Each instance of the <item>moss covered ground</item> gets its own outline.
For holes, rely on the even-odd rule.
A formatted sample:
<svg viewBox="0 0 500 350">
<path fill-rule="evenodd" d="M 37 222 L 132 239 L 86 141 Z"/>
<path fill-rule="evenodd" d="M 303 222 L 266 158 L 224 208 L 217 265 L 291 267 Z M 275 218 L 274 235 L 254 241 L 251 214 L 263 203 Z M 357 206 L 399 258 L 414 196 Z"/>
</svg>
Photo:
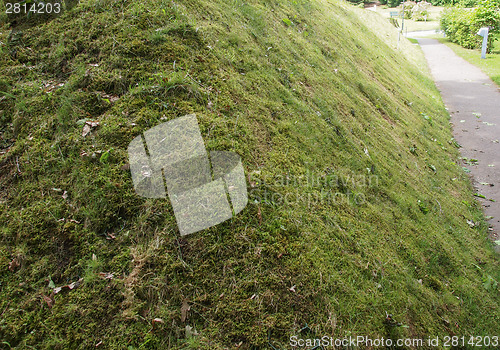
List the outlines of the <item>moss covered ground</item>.
<svg viewBox="0 0 500 350">
<path fill-rule="evenodd" d="M 451 136 L 449 116 L 430 77 L 420 50 L 404 39 L 396 50 L 397 31 L 380 16 L 336 1 L 318 0 L 272 1 L 210 0 L 84 0 L 56 18 L 11 22 L 3 13 L 0 41 L 0 349 L 247 349 L 290 348 L 289 338 L 307 325 L 315 335 L 408 338 L 454 335 L 495 336 L 500 326 L 499 264 L 488 237 L 488 224 L 474 198 L 468 175 L 458 163 L 458 145 Z M 180 238 L 169 199 L 145 199 L 135 195 L 128 165 L 127 147 L 133 138 L 155 125 L 195 112 L 208 150 L 227 150 L 240 154 L 248 178 L 249 204 L 240 214 L 220 225 Z M 87 121 L 95 126 L 86 136 L 82 136 Z"/>
</svg>

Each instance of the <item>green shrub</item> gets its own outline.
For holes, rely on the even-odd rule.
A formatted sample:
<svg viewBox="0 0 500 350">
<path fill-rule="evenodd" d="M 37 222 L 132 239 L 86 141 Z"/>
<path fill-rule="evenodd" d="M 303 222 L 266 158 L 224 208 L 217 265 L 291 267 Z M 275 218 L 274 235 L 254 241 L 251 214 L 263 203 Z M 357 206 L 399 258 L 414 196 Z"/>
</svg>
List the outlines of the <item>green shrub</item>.
<svg viewBox="0 0 500 350">
<path fill-rule="evenodd" d="M 402 0 L 387 0 L 387 5 L 390 7 L 395 7 L 399 6 L 402 2 Z"/>
<path fill-rule="evenodd" d="M 428 2 L 423 1 L 418 3 L 414 6 L 413 7 L 411 11 L 411 18 L 416 21 L 423 21 L 428 19 L 429 13 L 428 11 L 432 4 Z"/>
<path fill-rule="evenodd" d="M 477 8 L 449 8 L 443 11 L 441 19 L 441 27 L 450 41 L 458 44 L 465 48 L 474 49 L 480 48 L 482 43 L 482 38 L 476 34 L 481 27 L 490 27 L 490 32 L 488 46 L 488 52 L 491 50 L 493 42 L 496 38 L 496 34 L 500 32 L 500 0 L 481 0 Z"/>
<path fill-rule="evenodd" d="M 411 19 L 412 17 L 412 12 L 413 8 L 417 5 L 417 3 L 412 1 L 408 1 L 404 3 L 404 18 L 407 19 Z M 402 11 L 403 8 L 403 4 L 402 3 L 399 7 L 400 7 Z"/>
<path fill-rule="evenodd" d="M 352 4 L 358 5 L 363 4 L 364 4 L 364 1 L 362 0 L 346 0 Z"/>
<path fill-rule="evenodd" d="M 478 0 L 460 0 L 458 4 L 462 7 L 467 7 L 469 8 L 474 7 L 478 4 Z"/>
</svg>

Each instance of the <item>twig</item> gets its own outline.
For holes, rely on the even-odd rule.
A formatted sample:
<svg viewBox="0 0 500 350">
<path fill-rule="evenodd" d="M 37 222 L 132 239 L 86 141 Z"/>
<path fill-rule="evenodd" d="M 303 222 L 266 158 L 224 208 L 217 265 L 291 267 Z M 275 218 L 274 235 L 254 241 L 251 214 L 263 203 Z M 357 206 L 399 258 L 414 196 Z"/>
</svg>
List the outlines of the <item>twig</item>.
<svg viewBox="0 0 500 350">
<path fill-rule="evenodd" d="M 436 199 L 435 199 L 438 204 L 440 209 L 440 212 L 442 215 L 443 211 L 442 213 L 442 208 L 440 202 Z"/>
<path fill-rule="evenodd" d="M 19 174 L 21 174 L 20 168 L 19 165 L 18 157 L 16 155 L 16 163 L 17 169 Z"/>
</svg>

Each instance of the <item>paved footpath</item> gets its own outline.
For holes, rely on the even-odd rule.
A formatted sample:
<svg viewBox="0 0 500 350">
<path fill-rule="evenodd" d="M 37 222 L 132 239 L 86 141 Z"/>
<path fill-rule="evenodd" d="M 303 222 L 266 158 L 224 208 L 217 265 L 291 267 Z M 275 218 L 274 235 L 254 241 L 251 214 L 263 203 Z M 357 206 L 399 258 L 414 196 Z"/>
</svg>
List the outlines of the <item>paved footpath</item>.
<svg viewBox="0 0 500 350">
<path fill-rule="evenodd" d="M 471 159 L 477 159 L 477 165 L 463 165 L 471 170 L 473 177 L 473 183 L 478 193 L 497 202 L 478 198 L 484 207 L 486 216 L 493 216 L 489 223 L 492 227 L 491 238 L 495 240 L 500 239 L 500 116 L 500 89 L 491 79 L 478 68 L 459 57 L 447 46 L 434 39 L 418 38 L 419 43 L 423 51 L 436 84 L 450 113 L 454 136 L 458 143 L 462 146 L 461 150 L 462 156 Z M 500 246 L 496 246 L 498 252 L 500 252 Z"/>
</svg>

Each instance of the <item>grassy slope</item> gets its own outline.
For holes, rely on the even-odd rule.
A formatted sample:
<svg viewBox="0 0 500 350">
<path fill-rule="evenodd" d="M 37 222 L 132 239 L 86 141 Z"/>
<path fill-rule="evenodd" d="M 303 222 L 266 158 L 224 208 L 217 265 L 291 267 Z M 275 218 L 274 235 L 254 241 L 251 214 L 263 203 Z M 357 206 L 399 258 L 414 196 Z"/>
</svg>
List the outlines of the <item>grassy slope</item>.
<svg viewBox="0 0 500 350">
<path fill-rule="evenodd" d="M 100 342 L 108 349 L 139 348 L 225 348 L 265 346 L 269 331 L 277 347 L 306 324 L 322 336 L 366 335 L 377 336 L 493 335 L 500 325 L 496 312 L 500 299 L 498 291 L 483 282 L 489 276 L 499 280 L 498 266 L 486 237 L 487 226 L 472 195 L 467 176 L 455 162 L 459 154 L 451 137 L 447 114 L 421 60 L 421 54 L 408 42 L 401 43 L 406 56 L 394 50 L 396 34 L 390 28 L 376 36 L 359 18 L 376 21 L 370 14 L 330 1 L 135 1 L 87 0 L 56 20 L 11 36 L 4 26 L 1 36 L 0 165 L 0 340 L 23 349 L 26 344 L 41 349 L 91 348 Z M 129 172 L 121 169 L 127 162 L 126 146 L 135 136 L 156 124 L 193 112 L 197 113 L 207 148 L 239 152 L 251 181 L 251 203 L 238 217 L 205 231 L 180 239 L 168 200 L 147 200 L 135 196 Z M 84 139 L 78 119 L 97 119 L 101 125 Z M 79 287 L 53 295 L 49 282 L 61 286 L 83 279 Z M 393 327 L 385 323 L 386 311 L 407 327 Z M 200 335 L 186 340 L 186 324 L 195 328 Z M 271 193 L 288 194 L 287 204 Z M 112 280 L 100 278 L 100 272 L 115 274 Z M 303 180 L 311 172 L 320 183 Z M 181 305 L 191 306 L 183 320 Z M 329 193 L 340 193 L 336 201 L 327 198 Z M 372 182 L 364 184 L 362 176 L 371 176 Z M 99 156 L 110 149 L 109 158 Z M 287 27 L 284 17 L 294 22 Z M 151 323 L 160 317 L 165 323 Z"/>
</svg>

